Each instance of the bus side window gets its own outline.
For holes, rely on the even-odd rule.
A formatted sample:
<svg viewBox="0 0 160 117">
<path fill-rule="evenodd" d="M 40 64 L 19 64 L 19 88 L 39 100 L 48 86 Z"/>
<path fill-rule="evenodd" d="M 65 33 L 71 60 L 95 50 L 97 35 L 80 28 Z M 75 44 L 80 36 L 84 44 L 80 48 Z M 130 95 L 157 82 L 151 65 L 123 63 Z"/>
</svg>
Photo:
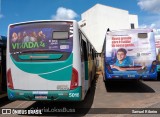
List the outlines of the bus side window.
<svg viewBox="0 0 160 117">
<path fill-rule="evenodd" d="M 92 48 L 92 60 L 94 60 L 94 52 Z"/>
<path fill-rule="evenodd" d="M 82 34 L 83 33 L 79 32 L 79 36 L 80 48 L 81 58 L 81 62 L 84 62 L 84 55 L 83 44 L 82 40 L 83 42 L 82 38 Z"/>
<path fill-rule="evenodd" d="M 81 35 L 81 42 L 82 46 L 81 46 L 83 51 L 82 52 L 84 55 L 84 61 L 88 61 L 89 52 L 88 54 L 89 51 L 88 48 L 87 38 L 84 36 L 82 32 L 80 33 Z"/>
<path fill-rule="evenodd" d="M 83 48 L 84 52 L 83 50 L 84 54 L 84 60 L 87 61 L 88 61 L 87 48 L 86 42 L 83 40 L 82 39 Z"/>
<path fill-rule="evenodd" d="M 148 37 L 147 33 L 138 33 L 138 38 L 143 39 L 149 38 Z"/>
</svg>

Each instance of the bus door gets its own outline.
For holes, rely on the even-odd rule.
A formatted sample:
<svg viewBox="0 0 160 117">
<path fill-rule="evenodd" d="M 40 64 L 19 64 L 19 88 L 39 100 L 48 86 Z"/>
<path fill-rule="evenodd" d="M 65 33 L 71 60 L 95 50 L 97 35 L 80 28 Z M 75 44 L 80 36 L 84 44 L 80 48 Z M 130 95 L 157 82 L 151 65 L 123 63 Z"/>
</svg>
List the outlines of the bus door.
<svg viewBox="0 0 160 117">
<path fill-rule="evenodd" d="M 89 86 L 88 82 L 89 84 L 88 79 L 89 81 L 88 72 L 88 59 L 87 48 L 87 44 L 83 39 L 82 41 L 82 45 L 84 46 L 82 46 L 84 54 L 84 62 L 85 76 L 85 92 L 87 92 Z"/>
</svg>

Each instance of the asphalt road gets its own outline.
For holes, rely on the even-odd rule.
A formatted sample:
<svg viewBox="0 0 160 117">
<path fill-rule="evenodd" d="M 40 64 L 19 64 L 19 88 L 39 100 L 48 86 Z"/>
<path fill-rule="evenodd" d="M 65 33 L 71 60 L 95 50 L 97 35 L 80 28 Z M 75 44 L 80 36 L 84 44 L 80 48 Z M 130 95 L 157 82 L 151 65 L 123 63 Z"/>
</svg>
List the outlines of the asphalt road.
<svg viewBox="0 0 160 117">
<path fill-rule="evenodd" d="M 132 116 L 130 117 L 137 116 L 151 116 L 153 115 L 158 117 L 160 115 L 156 114 L 152 114 L 157 111 L 159 114 L 160 112 L 160 81 L 115 81 L 104 83 L 101 75 L 100 75 L 96 77 L 96 78 L 93 82 L 91 88 L 87 94 L 84 101 L 78 102 L 45 102 L 37 101 L 39 102 L 31 101 L 17 101 L 11 102 L 9 101 L 5 102 L 1 102 L 1 108 L 20 108 L 29 110 L 40 109 L 46 114 L 44 115 L 65 116 L 65 115 L 72 116 L 78 115 L 81 116 L 93 116 L 98 117 L 105 116 L 103 117 L 109 116 L 113 117 L 115 116 L 120 117 L 124 116 L 125 117 Z M 147 112 L 151 112 L 153 113 L 145 114 L 139 114 L 133 112 L 143 112 L 145 108 Z M 60 109 L 66 112 L 60 113 L 59 112 Z M 23 116 L 21 115 L 13 115 L 16 116 Z M 3 116 L 5 115 L 0 115 L 0 117 Z M 28 115 L 23 115 L 26 116 Z"/>
</svg>

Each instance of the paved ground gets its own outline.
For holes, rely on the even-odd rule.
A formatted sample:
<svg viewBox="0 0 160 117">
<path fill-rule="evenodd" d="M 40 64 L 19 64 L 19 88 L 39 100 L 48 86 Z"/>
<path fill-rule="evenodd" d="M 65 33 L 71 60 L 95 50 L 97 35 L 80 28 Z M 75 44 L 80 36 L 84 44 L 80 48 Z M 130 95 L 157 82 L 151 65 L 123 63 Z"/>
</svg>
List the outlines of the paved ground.
<svg viewBox="0 0 160 117">
<path fill-rule="evenodd" d="M 143 110 L 147 108 L 152 110 L 160 108 L 160 81 L 133 81 L 127 82 L 129 81 L 119 82 L 113 82 L 105 83 L 103 82 L 101 74 L 93 81 L 91 89 L 88 93 L 84 101 L 80 102 L 46 102 L 24 101 L 13 101 L 15 102 L 6 101 L 8 102 L 3 104 L 2 101 L 0 106 L 3 108 L 15 108 L 36 109 L 42 109 L 46 111 L 50 110 L 61 109 L 73 109 L 72 112 L 76 107 L 76 113 L 77 111 L 80 115 L 78 116 L 95 117 L 107 117 L 105 116 L 114 117 L 126 117 L 130 116 L 132 117 L 137 116 L 148 117 L 152 116 L 159 117 L 160 115 L 156 114 L 131 114 L 133 110 L 137 111 L 141 111 L 139 109 Z M 64 114 L 54 114 L 55 116 L 59 115 L 60 116 L 66 115 L 66 113 Z M 9 117 L 13 117 L 13 115 L 9 115 L 6 116 Z M 68 115 L 70 116 L 74 116 L 69 113 Z M 21 115 L 14 115 L 15 116 L 23 116 Z M 112 114 L 105 114 L 107 113 L 111 112 L 110 113 Z M 4 116 L 5 115 L 0 115 L 0 117 Z M 116 114 L 118 113 L 123 113 L 121 114 Z M 160 109 L 157 111 L 160 112 Z"/>
</svg>

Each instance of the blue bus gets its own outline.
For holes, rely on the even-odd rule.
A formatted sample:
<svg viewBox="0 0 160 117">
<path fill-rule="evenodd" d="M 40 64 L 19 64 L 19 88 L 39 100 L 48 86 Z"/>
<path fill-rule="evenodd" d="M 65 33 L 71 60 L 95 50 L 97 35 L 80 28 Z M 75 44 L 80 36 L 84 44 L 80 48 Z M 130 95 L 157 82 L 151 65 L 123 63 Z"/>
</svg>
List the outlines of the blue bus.
<svg viewBox="0 0 160 117">
<path fill-rule="evenodd" d="M 157 67 L 156 58 L 156 54 L 155 39 L 153 31 L 150 29 L 125 29 L 123 30 L 109 31 L 106 33 L 105 40 L 104 42 L 102 51 L 103 71 L 104 80 L 115 79 L 156 79 L 157 77 L 157 73 L 156 69 Z"/>
</svg>

